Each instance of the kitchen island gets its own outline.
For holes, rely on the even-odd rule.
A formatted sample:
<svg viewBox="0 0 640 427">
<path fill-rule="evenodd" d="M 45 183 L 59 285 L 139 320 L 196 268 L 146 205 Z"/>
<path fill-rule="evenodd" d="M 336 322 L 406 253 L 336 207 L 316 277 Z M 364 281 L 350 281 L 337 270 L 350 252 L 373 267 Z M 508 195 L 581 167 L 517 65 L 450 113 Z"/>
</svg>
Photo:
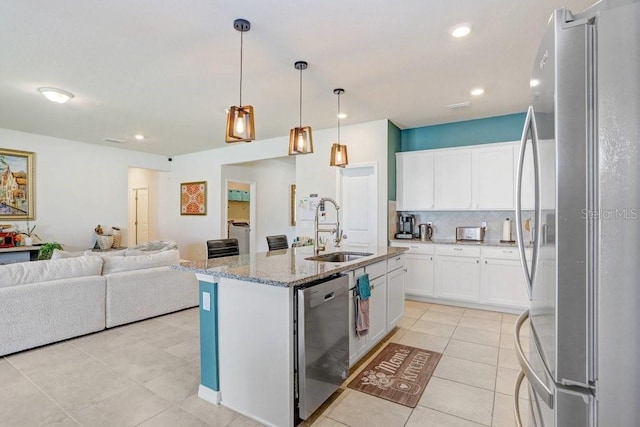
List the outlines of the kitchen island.
<svg viewBox="0 0 640 427">
<path fill-rule="evenodd" d="M 384 326 L 397 324 L 398 317 L 397 309 L 401 310 L 404 292 L 402 281 L 396 281 L 400 286 L 387 287 L 387 268 L 399 271 L 402 264 L 400 256 L 407 248 L 379 247 L 370 255 L 346 262 L 323 262 L 306 259 L 313 256 L 310 246 L 254 254 L 180 263 L 172 268 L 194 272 L 199 280 L 200 294 L 201 384 L 198 395 L 213 404 L 222 404 L 265 425 L 294 426 L 296 409 L 294 311 L 295 291 L 311 283 L 340 274 L 348 274 L 351 289 L 355 272 L 359 275 L 371 268 L 371 274 L 384 267 L 384 286 L 377 287 L 386 300 L 376 307 L 383 309 Z M 390 307 L 397 308 L 390 318 L 394 322 L 388 322 L 386 315 Z"/>
</svg>

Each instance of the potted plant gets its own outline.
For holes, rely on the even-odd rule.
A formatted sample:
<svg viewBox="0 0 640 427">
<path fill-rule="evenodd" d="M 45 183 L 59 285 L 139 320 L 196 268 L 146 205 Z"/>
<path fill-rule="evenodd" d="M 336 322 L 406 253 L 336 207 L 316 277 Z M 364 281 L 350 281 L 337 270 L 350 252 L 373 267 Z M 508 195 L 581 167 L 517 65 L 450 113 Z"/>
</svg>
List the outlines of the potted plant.
<svg viewBox="0 0 640 427">
<path fill-rule="evenodd" d="M 57 242 L 48 242 L 41 245 L 39 250 L 38 257 L 39 260 L 46 260 L 51 259 L 51 257 L 55 249 L 57 249 L 62 250 L 63 248 L 61 244 Z"/>
<path fill-rule="evenodd" d="M 36 225 L 30 226 L 29 220 L 26 223 L 26 230 L 22 231 L 16 224 L 15 231 L 16 229 L 16 235 L 19 236 L 24 235 L 24 246 L 33 246 L 33 237 L 40 239 L 40 237 L 36 234 L 34 232 Z"/>
</svg>

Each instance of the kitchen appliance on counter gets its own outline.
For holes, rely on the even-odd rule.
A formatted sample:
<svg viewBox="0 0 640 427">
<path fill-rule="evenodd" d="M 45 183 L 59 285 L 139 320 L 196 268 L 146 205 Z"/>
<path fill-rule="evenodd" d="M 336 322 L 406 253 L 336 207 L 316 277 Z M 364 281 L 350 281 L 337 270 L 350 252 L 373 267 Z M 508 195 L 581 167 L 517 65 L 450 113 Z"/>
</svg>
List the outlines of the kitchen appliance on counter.
<svg viewBox="0 0 640 427">
<path fill-rule="evenodd" d="M 529 310 L 517 320 L 515 334 L 516 354 L 521 370 L 514 395 L 514 412 L 519 426 L 521 413 L 531 413 L 531 425 L 549 427 L 638 426 L 638 403 L 640 399 L 640 345 L 638 329 L 640 322 L 639 268 L 640 248 L 637 238 L 640 234 L 640 124 L 640 50 L 638 46 L 640 0 L 601 0 L 583 13 L 575 14 L 562 8 L 553 13 L 533 66 L 531 81 L 531 105 L 528 110 L 520 148 L 516 186 L 516 231 L 526 285 L 531 301 Z M 535 199 L 532 262 L 525 262 L 522 203 L 524 170 L 531 162 Z M 529 384 L 528 408 L 519 408 L 519 386 L 525 376 Z M 529 335 L 529 350 L 525 352 L 521 341 Z"/>
<path fill-rule="evenodd" d="M 400 239 L 413 239 L 415 232 L 415 215 L 398 214 L 398 230 L 396 234 L 395 233 L 395 238 Z"/>
<path fill-rule="evenodd" d="M 312 283 L 296 292 L 295 327 L 296 342 L 297 404 L 296 420 L 306 419 L 331 396 L 348 377 L 349 367 L 349 283 L 347 275 L 338 275 Z"/>
<path fill-rule="evenodd" d="M 424 224 L 421 224 L 418 226 L 419 230 L 419 237 L 421 241 L 430 241 L 432 238 L 433 234 L 433 230 L 432 223 L 428 222 Z"/>
<path fill-rule="evenodd" d="M 459 241 L 480 241 L 478 242 L 484 241 L 485 234 L 486 230 L 486 225 L 479 227 L 456 227 L 456 240 Z"/>
</svg>

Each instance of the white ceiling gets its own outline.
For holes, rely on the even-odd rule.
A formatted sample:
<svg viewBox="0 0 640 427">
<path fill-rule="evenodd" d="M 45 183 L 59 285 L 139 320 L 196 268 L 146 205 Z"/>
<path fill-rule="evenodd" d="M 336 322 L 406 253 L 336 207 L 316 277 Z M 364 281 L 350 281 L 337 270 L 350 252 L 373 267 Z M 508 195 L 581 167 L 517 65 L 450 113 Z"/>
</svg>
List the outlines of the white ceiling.
<svg viewBox="0 0 640 427">
<path fill-rule="evenodd" d="M 402 129 L 525 111 L 528 101 L 528 80 L 536 50 L 552 10 L 565 5 L 577 12 L 589 6 L 593 0 L 323 0 L 188 0 L 3 0 L 0 5 L 0 127 L 21 131 L 172 156 L 224 146 L 225 107 L 238 104 L 240 34 L 232 26 L 238 16 L 251 20 L 252 30 L 244 35 L 244 68 L 243 103 L 255 106 L 257 139 L 288 135 L 289 129 L 298 125 L 299 72 L 292 66 L 296 60 L 307 60 L 309 67 L 303 74 L 303 124 L 318 129 L 336 126 L 337 98 L 332 89 L 339 87 L 346 89 L 341 98 L 342 110 L 348 114 L 342 125 L 388 118 Z M 66 105 L 48 103 L 36 90 L 43 85 L 61 88 L 76 94 Z M 452 25 L 470 21 L 474 29 L 466 39 L 453 39 L 448 32 Z M 471 100 L 470 108 L 451 112 L 445 105 Z M 468 91 L 482 86 L 487 93 L 472 99 Z M 104 137 L 125 140 L 124 145 L 104 142 Z M 136 132 L 149 136 L 142 142 L 133 140 Z"/>
</svg>

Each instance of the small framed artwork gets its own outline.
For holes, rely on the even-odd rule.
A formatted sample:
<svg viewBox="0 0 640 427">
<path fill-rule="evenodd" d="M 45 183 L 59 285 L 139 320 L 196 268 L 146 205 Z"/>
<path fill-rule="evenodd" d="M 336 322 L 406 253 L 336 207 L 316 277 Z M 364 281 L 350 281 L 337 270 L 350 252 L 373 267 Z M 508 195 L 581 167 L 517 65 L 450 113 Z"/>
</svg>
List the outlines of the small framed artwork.
<svg viewBox="0 0 640 427">
<path fill-rule="evenodd" d="M 189 182 L 180 184 L 180 215 L 206 215 L 207 201 L 207 181 L 200 181 L 198 182 Z"/>
<path fill-rule="evenodd" d="M 35 219 L 35 196 L 34 191 L 35 185 L 34 162 L 34 153 L 30 152 L 7 149 L 0 148 L 0 220 L 31 220 Z"/>
</svg>

